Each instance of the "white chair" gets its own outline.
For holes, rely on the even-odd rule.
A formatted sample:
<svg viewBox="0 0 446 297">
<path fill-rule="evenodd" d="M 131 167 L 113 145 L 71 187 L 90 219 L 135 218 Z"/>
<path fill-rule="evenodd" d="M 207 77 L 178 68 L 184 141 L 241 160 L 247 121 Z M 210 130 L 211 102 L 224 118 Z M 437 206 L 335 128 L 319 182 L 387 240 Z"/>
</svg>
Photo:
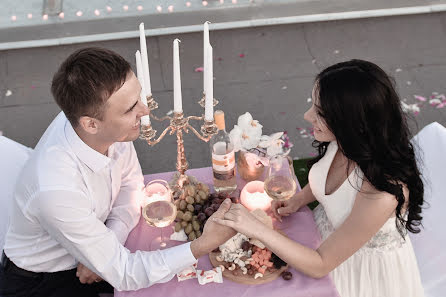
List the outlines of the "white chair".
<svg viewBox="0 0 446 297">
<path fill-rule="evenodd" d="M 446 296 L 446 233 L 444 229 L 444 220 L 446 213 L 446 128 L 436 122 L 434 122 L 423 128 L 413 139 L 420 169 L 422 173 L 425 192 L 425 200 L 429 204 L 426 209 L 423 209 L 422 216 L 423 215 L 421 232 L 417 234 L 410 234 L 417 260 L 426 297 L 441 297 Z"/>
<path fill-rule="evenodd" d="M 32 151 L 33 150 L 3 136 L 0 136 L 0 187 L 1 191 L 0 198 L 0 254 L 3 249 L 5 237 L 9 223 L 9 209 L 10 211 L 15 186 L 19 174 Z"/>
</svg>

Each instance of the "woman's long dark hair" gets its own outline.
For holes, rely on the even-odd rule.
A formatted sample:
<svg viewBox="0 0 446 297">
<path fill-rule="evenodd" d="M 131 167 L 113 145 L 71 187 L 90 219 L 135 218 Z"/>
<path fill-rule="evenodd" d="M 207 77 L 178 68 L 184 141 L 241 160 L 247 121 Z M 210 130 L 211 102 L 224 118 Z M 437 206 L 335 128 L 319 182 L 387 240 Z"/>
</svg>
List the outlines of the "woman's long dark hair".
<svg viewBox="0 0 446 297">
<path fill-rule="evenodd" d="M 395 196 L 398 203 L 396 209 L 396 222 L 399 233 L 404 237 L 406 229 L 414 233 L 420 232 L 419 226 L 422 218 L 421 213 L 423 202 L 424 189 L 419 170 L 417 166 L 413 147 L 410 141 L 410 134 L 406 119 L 401 108 L 400 99 L 391 80 L 381 68 L 370 62 L 359 60 L 353 60 L 333 65 L 322 71 L 316 78 L 316 92 L 319 116 L 324 119 L 328 127 L 335 136 L 341 151 L 348 159 L 356 163 L 363 172 L 365 177 L 377 190 L 387 192 Z M 315 141 L 313 145 L 318 149 L 318 156 L 312 161 L 310 166 L 322 158 L 326 151 L 328 143 Z M 408 186 L 409 193 L 407 221 L 401 212 L 405 201 L 402 185 Z"/>
</svg>

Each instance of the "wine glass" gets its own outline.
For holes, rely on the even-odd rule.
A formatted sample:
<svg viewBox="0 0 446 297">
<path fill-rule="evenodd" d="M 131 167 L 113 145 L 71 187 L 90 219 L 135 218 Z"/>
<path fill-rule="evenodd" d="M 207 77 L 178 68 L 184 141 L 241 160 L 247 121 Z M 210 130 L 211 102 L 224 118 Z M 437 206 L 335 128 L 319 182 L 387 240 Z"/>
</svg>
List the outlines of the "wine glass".
<svg viewBox="0 0 446 297">
<path fill-rule="evenodd" d="M 295 178 L 292 160 L 289 156 L 285 155 L 277 155 L 270 158 L 270 165 L 268 169 L 264 185 L 265 192 L 273 199 L 278 200 L 286 200 L 292 197 L 295 193 L 297 186 Z"/>
<path fill-rule="evenodd" d="M 173 202 L 173 197 L 172 192 L 167 182 L 163 180 L 153 180 L 147 184 L 145 188 L 146 200 L 146 204 L 143 209 L 142 213 L 145 220 L 150 226 L 161 228 L 169 226 L 176 219 L 177 209 Z M 163 248 L 167 245 L 163 237 L 163 229 L 160 230 L 161 235 L 159 239 L 159 245 L 155 248 Z"/>
</svg>

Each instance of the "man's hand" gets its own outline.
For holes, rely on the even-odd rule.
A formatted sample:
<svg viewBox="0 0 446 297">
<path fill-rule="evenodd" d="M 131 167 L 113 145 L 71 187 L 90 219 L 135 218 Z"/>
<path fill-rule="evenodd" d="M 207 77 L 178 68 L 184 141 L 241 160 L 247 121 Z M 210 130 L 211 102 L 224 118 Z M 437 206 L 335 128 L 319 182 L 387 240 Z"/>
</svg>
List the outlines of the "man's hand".
<svg viewBox="0 0 446 297">
<path fill-rule="evenodd" d="M 79 279 L 82 284 L 91 284 L 94 282 L 99 282 L 103 279 L 96 274 L 83 265 L 84 264 L 79 263 L 77 267 L 77 270 L 76 275 Z"/>
<path fill-rule="evenodd" d="M 192 252 L 196 259 L 200 258 L 200 257 L 209 253 L 215 249 L 235 235 L 236 231 L 234 229 L 218 224 L 214 221 L 214 218 L 218 218 L 223 219 L 226 212 L 230 209 L 231 205 L 231 199 L 226 199 L 221 205 L 219 209 L 208 219 L 204 227 L 202 235 L 191 243 L 191 248 Z"/>
</svg>

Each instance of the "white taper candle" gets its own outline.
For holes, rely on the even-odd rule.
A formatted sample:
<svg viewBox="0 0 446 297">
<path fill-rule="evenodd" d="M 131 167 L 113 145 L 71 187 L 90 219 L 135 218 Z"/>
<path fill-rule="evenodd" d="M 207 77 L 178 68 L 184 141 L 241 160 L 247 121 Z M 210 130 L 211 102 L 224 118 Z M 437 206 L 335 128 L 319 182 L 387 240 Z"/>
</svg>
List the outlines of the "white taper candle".
<svg viewBox="0 0 446 297">
<path fill-rule="evenodd" d="M 182 101 L 181 84 L 180 65 L 179 48 L 179 44 L 180 40 L 179 39 L 175 39 L 173 43 L 173 63 L 174 85 L 174 112 L 182 112 Z"/>
<path fill-rule="evenodd" d="M 207 86 L 205 102 L 205 120 L 210 121 L 214 120 L 213 119 L 213 97 L 214 99 L 213 92 L 213 49 L 211 45 L 208 45 L 207 50 L 207 54 L 208 64 L 207 62 L 208 69 L 206 81 L 207 82 Z"/>
<path fill-rule="evenodd" d="M 151 95 L 152 93 L 151 89 L 150 74 L 149 68 L 148 57 L 146 39 L 144 25 L 144 23 L 141 23 L 139 27 L 140 33 L 140 43 L 141 57 L 143 70 L 144 78 L 144 82 L 146 91 L 146 95 Z"/>
<path fill-rule="evenodd" d="M 146 106 L 148 105 L 147 101 L 146 92 L 144 84 L 144 73 L 143 75 L 141 56 L 139 51 L 136 51 L 135 56 L 136 60 L 137 72 L 137 76 L 139 83 L 140 81 L 141 89 L 140 96 L 141 100 Z M 150 119 L 149 115 L 146 115 L 141 118 L 141 125 L 150 125 Z"/>
<path fill-rule="evenodd" d="M 206 74 L 208 70 L 208 64 L 207 66 L 208 61 L 207 56 L 207 48 L 210 43 L 209 36 L 209 21 L 206 21 L 204 24 L 203 37 L 203 92 L 206 93 L 207 85 L 206 78 Z"/>
</svg>

